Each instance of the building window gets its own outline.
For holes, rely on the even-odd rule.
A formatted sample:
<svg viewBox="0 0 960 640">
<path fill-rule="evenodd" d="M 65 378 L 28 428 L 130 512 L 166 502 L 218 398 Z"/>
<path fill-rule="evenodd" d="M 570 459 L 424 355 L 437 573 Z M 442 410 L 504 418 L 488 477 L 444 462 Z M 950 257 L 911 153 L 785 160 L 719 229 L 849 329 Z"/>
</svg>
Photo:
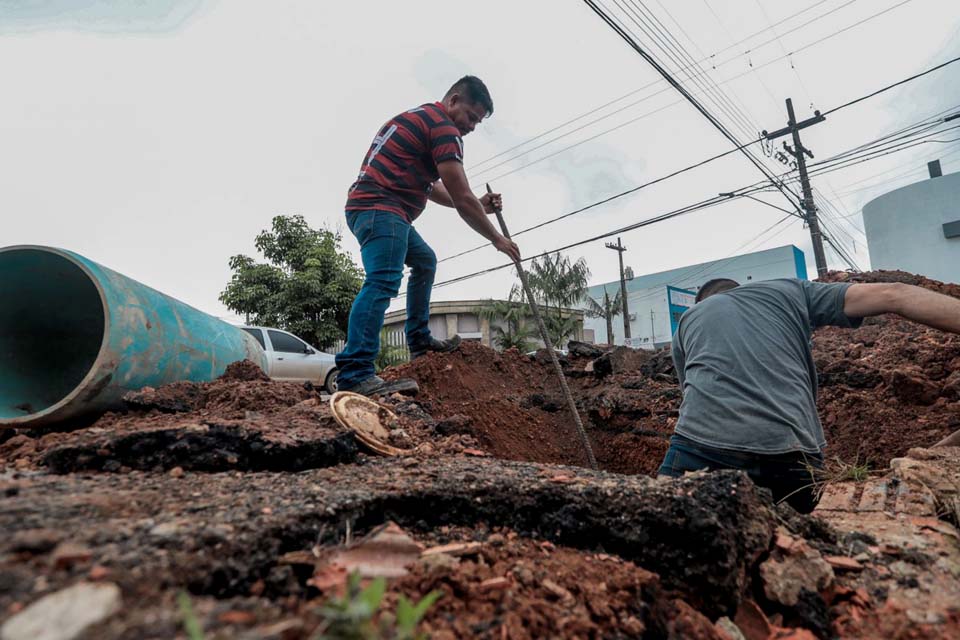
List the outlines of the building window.
<svg viewBox="0 0 960 640">
<path fill-rule="evenodd" d="M 458 333 L 478 333 L 480 330 L 478 314 L 465 313 L 459 313 L 457 319 L 457 327 Z"/>
<path fill-rule="evenodd" d="M 429 317 L 428 326 L 432 337 L 442 340 L 448 337 L 447 333 L 446 314 L 441 314 L 439 315 L 433 315 Z"/>
</svg>

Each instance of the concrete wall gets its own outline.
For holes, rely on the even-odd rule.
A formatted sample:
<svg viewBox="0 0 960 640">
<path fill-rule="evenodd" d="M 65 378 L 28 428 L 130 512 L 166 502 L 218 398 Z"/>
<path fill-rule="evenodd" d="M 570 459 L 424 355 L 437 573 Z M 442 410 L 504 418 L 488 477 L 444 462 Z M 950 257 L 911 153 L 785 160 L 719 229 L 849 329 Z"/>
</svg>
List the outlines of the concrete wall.
<svg viewBox="0 0 960 640">
<path fill-rule="evenodd" d="M 484 346 L 496 347 L 492 340 L 491 325 L 502 326 L 503 320 L 495 320 L 491 323 L 490 319 L 478 317 L 480 309 L 488 304 L 489 300 L 473 300 L 469 301 L 447 301 L 431 302 L 430 308 L 429 327 L 433 338 L 445 339 L 457 334 L 466 340 L 479 340 Z M 404 331 L 406 316 L 405 309 L 385 314 L 384 328 L 401 342 L 405 344 Z M 570 339 L 583 340 L 583 311 L 578 309 L 565 309 L 564 315 L 575 314 L 579 320 L 575 334 Z M 536 329 L 536 322 L 531 317 L 527 322 L 534 330 L 534 335 L 530 340 L 531 345 L 543 346 Z"/>
<path fill-rule="evenodd" d="M 867 203 L 862 210 L 872 269 L 899 269 L 948 282 L 960 282 L 960 237 L 945 238 L 943 225 L 960 221 L 960 172 L 930 179 L 894 190 Z"/>
</svg>

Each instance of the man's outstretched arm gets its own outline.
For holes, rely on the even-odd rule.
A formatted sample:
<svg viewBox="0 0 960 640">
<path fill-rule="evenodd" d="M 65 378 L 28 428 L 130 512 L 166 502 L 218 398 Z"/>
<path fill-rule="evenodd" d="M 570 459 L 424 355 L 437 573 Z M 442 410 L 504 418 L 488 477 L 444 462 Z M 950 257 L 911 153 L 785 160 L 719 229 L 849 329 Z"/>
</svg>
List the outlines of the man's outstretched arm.
<svg viewBox="0 0 960 640">
<path fill-rule="evenodd" d="M 446 207 L 455 208 L 455 203 L 444 185 L 442 180 L 438 180 L 433 183 L 433 187 L 428 197 L 431 201 Z M 496 193 L 487 193 L 480 197 L 479 199 L 487 214 L 493 214 L 502 207 L 502 202 L 501 195 Z"/>
<path fill-rule="evenodd" d="M 428 197 L 431 201 L 446 207 L 455 207 L 454 203 L 442 181 L 439 180 L 433 183 L 433 187 Z"/>
<path fill-rule="evenodd" d="M 488 240 L 500 251 L 506 254 L 515 262 L 520 260 L 520 253 L 517 245 L 497 231 L 488 219 L 482 203 L 472 192 L 463 169 L 462 163 L 452 160 L 438 164 L 437 168 L 444 186 L 461 218 L 474 230 Z"/>
<path fill-rule="evenodd" d="M 844 313 L 850 318 L 858 318 L 886 313 L 894 313 L 913 321 L 938 329 L 960 334 L 960 300 L 919 287 L 900 283 L 884 283 L 866 284 L 852 284 L 846 291 L 844 301 Z"/>
</svg>

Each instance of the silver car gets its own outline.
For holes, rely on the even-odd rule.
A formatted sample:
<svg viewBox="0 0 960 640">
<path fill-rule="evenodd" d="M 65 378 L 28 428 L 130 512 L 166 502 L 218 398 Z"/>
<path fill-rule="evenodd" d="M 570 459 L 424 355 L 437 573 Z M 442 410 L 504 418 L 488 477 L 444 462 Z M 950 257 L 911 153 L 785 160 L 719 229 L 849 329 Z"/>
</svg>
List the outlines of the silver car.
<svg viewBox="0 0 960 640">
<path fill-rule="evenodd" d="M 272 379 L 288 381 L 308 381 L 318 386 L 322 386 L 329 394 L 337 391 L 337 370 L 334 356 L 316 349 L 291 333 L 276 328 L 253 326 L 241 326 L 242 329 L 252 335 L 263 348 L 267 355 L 268 369 L 267 373 Z"/>
</svg>

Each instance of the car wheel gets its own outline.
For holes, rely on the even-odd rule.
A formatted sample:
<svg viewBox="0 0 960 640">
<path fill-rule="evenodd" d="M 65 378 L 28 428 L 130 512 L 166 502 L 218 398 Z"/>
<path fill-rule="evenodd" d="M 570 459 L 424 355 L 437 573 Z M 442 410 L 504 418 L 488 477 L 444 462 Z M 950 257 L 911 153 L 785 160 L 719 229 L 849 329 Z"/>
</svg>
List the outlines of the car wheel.
<svg viewBox="0 0 960 640">
<path fill-rule="evenodd" d="M 338 369 L 332 369 L 328 374 L 325 381 L 324 386 L 325 390 L 330 394 L 336 393 L 338 389 L 337 383 L 338 373 Z"/>
</svg>

